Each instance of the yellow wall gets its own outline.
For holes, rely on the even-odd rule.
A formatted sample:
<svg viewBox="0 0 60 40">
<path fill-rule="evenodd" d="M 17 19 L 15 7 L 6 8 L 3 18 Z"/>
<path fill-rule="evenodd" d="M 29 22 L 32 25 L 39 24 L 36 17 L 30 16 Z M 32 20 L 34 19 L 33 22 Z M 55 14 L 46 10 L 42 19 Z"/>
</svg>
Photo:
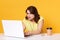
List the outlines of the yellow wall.
<svg viewBox="0 0 60 40">
<path fill-rule="evenodd" d="M 60 11 L 59 13 L 60 9 L 60 8 L 59 4 L 60 6 L 59 0 L 0 0 L 0 33 L 3 33 L 3 28 L 1 22 L 2 19 L 10 19 L 11 21 L 11 19 L 15 20 L 13 19 L 18 20 L 22 20 L 25 16 L 25 11 L 28 6 L 32 5 L 36 6 L 40 15 L 44 17 L 45 21 L 43 29 L 43 32 L 46 32 L 46 27 L 51 26 L 53 28 L 53 32 L 56 33 L 56 32 L 60 33 L 60 17 L 59 19 L 60 15 Z"/>
</svg>

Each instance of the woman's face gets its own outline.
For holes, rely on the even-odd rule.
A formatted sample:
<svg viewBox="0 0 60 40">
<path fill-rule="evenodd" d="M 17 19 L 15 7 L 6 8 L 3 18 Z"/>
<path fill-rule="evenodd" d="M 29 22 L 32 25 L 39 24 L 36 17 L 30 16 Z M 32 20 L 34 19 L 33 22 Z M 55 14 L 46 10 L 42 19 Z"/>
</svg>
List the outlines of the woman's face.
<svg viewBox="0 0 60 40">
<path fill-rule="evenodd" d="M 33 20 L 34 18 L 34 14 L 31 14 L 29 10 L 27 10 L 27 16 L 28 20 Z"/>
</svg>

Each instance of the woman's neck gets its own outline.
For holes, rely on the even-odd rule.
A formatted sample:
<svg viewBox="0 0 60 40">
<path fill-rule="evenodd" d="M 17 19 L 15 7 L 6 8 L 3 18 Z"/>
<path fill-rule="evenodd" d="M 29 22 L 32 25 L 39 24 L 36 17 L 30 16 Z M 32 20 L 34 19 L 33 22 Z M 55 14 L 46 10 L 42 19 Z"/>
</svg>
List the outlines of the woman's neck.
<svg viewBox="0 0 60 40">
<path fill-rule="evenodd" d="M 30 20 L 32 22 L 36 22 L 34 20 Z"/>
</svg>

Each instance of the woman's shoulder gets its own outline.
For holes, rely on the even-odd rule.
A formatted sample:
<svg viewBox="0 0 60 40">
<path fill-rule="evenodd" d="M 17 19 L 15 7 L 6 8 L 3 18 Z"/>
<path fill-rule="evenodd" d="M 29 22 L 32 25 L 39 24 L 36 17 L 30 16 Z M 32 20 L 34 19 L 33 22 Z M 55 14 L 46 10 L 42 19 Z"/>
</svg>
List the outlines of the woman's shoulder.
<svg viewBox="0 0 60 40">
<path fill-rule="evenodd" d="M 27 19 L 25 18 L 23 18 L 23 21 Z"/>
<path fill-rule="evenodd" d="M 41 16 L 40 17 L 40 18 L 38 22 L 38 23 L 43 20 L 45 19 Z"/>
<path fill-rule="evenodd" d="M 25 18 L 21 21 L 25 22 L 29 21 Z"/>
<path fill-rule="evenodd" d="M 40 18 L 40 20 L 43 20 L 44 19 L 41 15 Z"/>
</svg>

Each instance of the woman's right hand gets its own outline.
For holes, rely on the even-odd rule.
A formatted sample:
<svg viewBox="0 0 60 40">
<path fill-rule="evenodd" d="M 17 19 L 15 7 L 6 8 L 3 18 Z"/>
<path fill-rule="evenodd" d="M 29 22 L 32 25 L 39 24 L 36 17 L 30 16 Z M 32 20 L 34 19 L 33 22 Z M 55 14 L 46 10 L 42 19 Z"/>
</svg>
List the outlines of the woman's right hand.
<svg viewBox="0 0 60 40">
<path fill-rule="evenodd" d="M 23 34 L 27 35 L 31 35 L 33 33 L 30 31 L 28 31 Z"/>
</svg>

